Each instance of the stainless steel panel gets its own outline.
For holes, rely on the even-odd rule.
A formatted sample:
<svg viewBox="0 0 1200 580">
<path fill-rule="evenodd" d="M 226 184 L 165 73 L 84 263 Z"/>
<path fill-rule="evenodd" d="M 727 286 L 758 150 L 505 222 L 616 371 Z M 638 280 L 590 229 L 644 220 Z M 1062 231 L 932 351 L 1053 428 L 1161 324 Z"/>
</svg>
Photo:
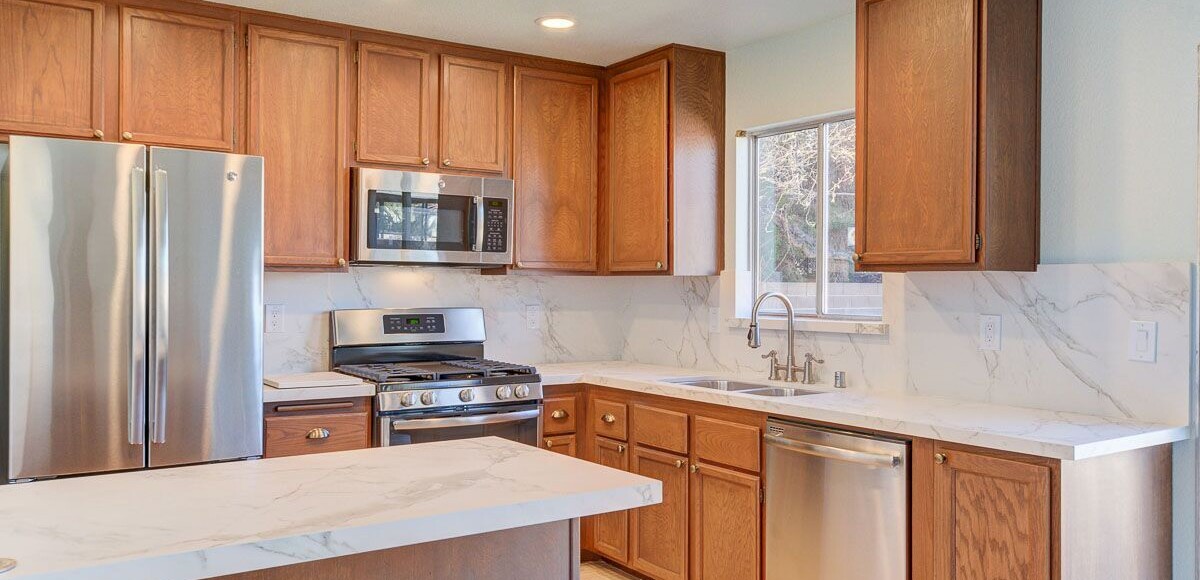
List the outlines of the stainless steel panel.
<svg viewBox="0 0 1200 580">
<path fill-rule="evenodd" d="M 143 146 L 15 136 L 10 140 L 8 168 L 2 197 L 8 226 L 4 246 L 7 256 L 5 315 L 7 319 L 8 479 L 24 479 L 144 467 L 143 425 L 133 413 L 140 411 L 143 370 L 140 345 L 144 343 L 144 254 L 137 255 L 144 231 L 139 222 L 145 214 Z"/>
<path fill-rule="evenodd" d="M 434 342 L 460 343 L 465 342 L 484 342 L 486 338 L 483 309 L 466 307 L 461 308 L 407 309 L 371 309 L 337 310 L 331 312 L 331 347 L 390 344 L 418 344 Z M 419 316 L 424 314 L 440 314 L 444 316 L 446 332 L 423 334 L 384 334 L 383 317 L 387 315 Z"/>
<path fill-rule="evenodd" d="M 527 383 L 515 383 L 498 385 L 440 388 L 434 388 L 429 391 L 437 394 L 437 400 L 431 404 L 424 404 L 419 397 L 425 391 L 419 388 L 413 390 L 381 391 L 375 396 L 376 411 L 382 413 L 405 411 L 422 411 L 447 407 L 457 407 L 463 405 L 458 395 L 462 391 L 469 391 L 471 395 L 470 403 L 474 406 L 511 403 L 515 400 L 537 401 L 542 399 L 544 391 L 541 382 Z M 509 387 L 510 391 L 518 385 L 528 388 L 528 394 L 520 399 L 514 399 L 511 394 L 504 398 L 498 396 L 497 391 L 502 387 Z M 409 406 L 403 403 L 405 396 L 411 396 Z"/>
<path fill-rule="evenodd" d="M 907 445 L 903 442 L 770 420 L 767 425 L 765 453 L 766 580 L 819 580 L 859 578 L 878 580 L 903 580 L 907 579 L 908 545 Z"/>
<path fill-rule="evenodd" d="M 159 246 L 152 251 L 158 311 L 151 332 L 156 346 L 161 347 L 161 382 L 151 386 L 153 438 L 148 460 L 151 467 L 221 460 L 262 455 L 262 378 L 263 158 L 257 157 L 161 148 L 150 149 L 151 199 L 160 202 L 161 216 L 153 222 L 160 229 L 165 223 L 169 233 L 158 230 Z"/>
</svg>

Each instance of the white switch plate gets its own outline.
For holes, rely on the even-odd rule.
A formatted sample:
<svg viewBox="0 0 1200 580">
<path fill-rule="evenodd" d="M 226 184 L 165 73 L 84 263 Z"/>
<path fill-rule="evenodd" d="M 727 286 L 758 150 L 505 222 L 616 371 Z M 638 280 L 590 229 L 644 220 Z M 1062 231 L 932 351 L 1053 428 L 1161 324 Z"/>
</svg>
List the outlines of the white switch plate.
<svg viewBox="0 0 1200 580">
<path fill-rule="evenodd" d="M 1157 322 L 1147 321 L 1131 321 L 1129 339 L 1129 360 L 1143 362 L 1156 362 L 1157 352 Z"/>
<path fill-rule="evenodd" d="M 542 308 L 540 304 L 531 304 L 526 306 L 525 313 L 528 330 L 539 330 L 541 326 L 542 312 Z"/>
<path fill-rule="evenodd" d="M 1002 320 L 1000 315 L 988 315 L 984 314 L 979 316 L 979 350 L 993 351 L 997 351 L 1001 350 L 1001 344 Z"/>
<path fill-rule="evenodd" d="M 710 333 L 716 333 L 720 331 L 720 308 L 715 306 L 708 308 L 708 329 Z"/>
<path fill-rule="evenodd" d="M 281 304 L 267 304 L 265 307 L 265 333 L 281 333 L 285 331 L 285 306 Z"/>
</svg>

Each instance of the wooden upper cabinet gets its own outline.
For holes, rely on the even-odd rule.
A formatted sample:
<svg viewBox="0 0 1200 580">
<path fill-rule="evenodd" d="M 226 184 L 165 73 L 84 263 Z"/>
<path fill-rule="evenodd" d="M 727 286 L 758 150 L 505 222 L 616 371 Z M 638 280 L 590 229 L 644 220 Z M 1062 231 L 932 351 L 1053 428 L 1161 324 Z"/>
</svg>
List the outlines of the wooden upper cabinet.
<svg viewBox="0 0 1200 580">
<path fill-rule="evenodd" d="M 857 22 L 857 157 L 856 250 L 860 271 L 944 270 L 1034 270 L 1038 261 L 1039 61 L 1039 1 L 987 2 L 980 0 L 859 0 Z"/>
<path fill-rule="evenodd" d="M 226 20 L 142 8 L 122 7 L 121 14 L 119 128 L 121 141 L 128 141 L 229 151 L 234 148 L 234 133 L 237 116 L 237 79 L 235 23 L 232 17 Z"/>
<path fill-rule="evenodd" d="M 103 138 L 103 53 L 102 46 L 104 7 L 101 3 L 79 0 L 0 0 L 0 80 L 0 132 L 41 134 L 71 137 Z"/>
<path fill-rule="evenodd" d="M 609 80 L 608 117 L 609 156 L 608 161 L 608 270 L 619 272 L 664 271 L 669 263 L 668 204 L 668 62 L 664 59 L 616 75 Z"/>
<path fill-rule="evenodd" d="M 248 152 L 265 157 L 265 264 L 272 268 L 339 268 L 345 265 L 345 229 L 348 223 L 345 154 L 346 134 L 345 130 L 346 42 L 342 39 L 251 25 L 249 29 Z"/>
<path fill-rule="evenodd" d="M 430 56 L 427 52 L 361 41 L 358 46 L 357 92 L 358 103 L 356 159 L 360 161 L 394 164 L 421 168 L 429 166 L 431 153 L 430 148 L 432 123 L 430 105 Z"/>
<path fill-rule="evenodd" d="M 933 580 L 964 580 L 980 578 L 1007 578 L 1025 580 L 1051 580 L 1051 472 L 1048 466 L 939 446 L 936 450 L 943 462 L 934 466 L 933 545 Z M 919 456 L 916 461 L 932 461 Z"/>
<path fill-rule="evenodd" d="M 517 67 L 514 74 L 514 178 L 516 186 L 515 211 L 515 262 L 518 267 L 554 270 L 593 271 L 597 268 L 596 228 L 597 220 L 597 177 L 596 173 L 598 117 L 598 80 L 591 77 Z"/>
<path fill-rule="evenodd" d="M 439 164 L 441 168 L 497 172 L 503 172 L 505 168 L 505 143 L 508 138 L 505 88 L 507 83 L 505 63 L 447 55 L 441 55 L 439 118 Z"/>
<path fill-rule="evenodd" d="M 677 455 L 634 446 L 630 470 L 634 473 L 662 481 L 662 503 L 636 509 L 630 511 L 630 553 L 629 566 L 635 570 L 661 580 L 682 580 L 688 577 L 688 502 L 689 472 L 687 458 Z"/>
<path fill-rule="evenodd" d="M 706 464 L 695 464 L 691 484 L 691 545 L 692 565 L 691 578 L 718 580 L 732 579 L 753 580 L 760 578 L 761 546 L 760 524 L 762 503 L 760 497 L 761 482 L 759 477 Z"/>
</svg>

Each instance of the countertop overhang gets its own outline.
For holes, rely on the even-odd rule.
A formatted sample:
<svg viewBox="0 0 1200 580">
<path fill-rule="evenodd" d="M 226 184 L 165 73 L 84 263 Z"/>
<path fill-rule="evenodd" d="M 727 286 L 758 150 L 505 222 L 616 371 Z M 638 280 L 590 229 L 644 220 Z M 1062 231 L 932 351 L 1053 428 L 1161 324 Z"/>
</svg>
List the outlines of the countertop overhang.
<svg viewBox="0 0 1200 580">
<path fill-rule="evenodd" d="M 17 567 L 0 578 L 162 580 L 205 578 L 563 520 L 661 503 L 661 482 L 494 437 L 392 447 L 132 472 L 0 486 L 0 557 L 17 559 Z"/>
</svg>

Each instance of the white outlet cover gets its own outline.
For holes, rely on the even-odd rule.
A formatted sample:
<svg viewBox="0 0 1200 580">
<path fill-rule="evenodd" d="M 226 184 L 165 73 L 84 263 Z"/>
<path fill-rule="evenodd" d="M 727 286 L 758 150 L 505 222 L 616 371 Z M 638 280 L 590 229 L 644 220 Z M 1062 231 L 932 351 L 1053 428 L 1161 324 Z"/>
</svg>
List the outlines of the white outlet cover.
<svg viewBox="0 0 1200 580">
<path fill-rule="evenodd" d="M 1002 319 L 1000 315 L 991 315 L 983 314 L 979 316 L 979 350 L 988 351 L 1001 351 Z"/>
<path fill-rule="evenodd" d="M 1157 322 L 1149 321 L 1131 321 L 1129 333 L 1129 360 L 1140 362 L 1156 362 L 1157 354 Z"/>
<path fill-rule="evenodd" d="M 283 333 L 285 330 L 285 306 L 281 304 L 265 304 L 265 333 Z"/>
<path fill-rule="evenodd" d="M 540 304 L 531 304 L 525 306 L 525 314 L 528 330 L 539 330 L 541 326 L 542 314 L 542 308 Z"/>
</svg>

